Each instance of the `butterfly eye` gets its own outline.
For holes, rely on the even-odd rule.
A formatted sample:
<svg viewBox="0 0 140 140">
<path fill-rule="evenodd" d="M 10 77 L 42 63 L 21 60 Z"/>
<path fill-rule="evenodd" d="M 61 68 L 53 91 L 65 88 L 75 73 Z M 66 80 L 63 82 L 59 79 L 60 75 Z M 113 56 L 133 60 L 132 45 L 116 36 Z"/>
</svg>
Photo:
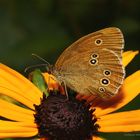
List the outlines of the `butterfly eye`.
<svg viewBox="0 0 140 140">
<path fill-rule="evenodd" d="M 96 39 L 95 42 L 95 44 L 99 46 L 100 45 L 102 44 L 102 40 L 100 39 Z"/>
<path fill-rule="evenodd" d="M 94 65 L 98 63 L 98 60 L 96 59 L 91 59 L 90 62 L 90 64 Z"/>
<path fill-rule="evenodd" d="M 104 75 L 106 76 L 110 76 L 111 75 L 111 71 L 109 70 L 104 70 Z"/>
<path fill-rule="evenodd" d="M 106 78 L 102 78 L 104 79 L 101 79 L 100 83 L 105 86 L 109 85 L 110 83 L 110 81 Z"/>
<path fill-rule="evenodd" d="M 100 56 L 98 54 L 94 53 L 94 55 L 93 53 L 91 57 L 94 58 L 98 58 Z"/>
<path fill-rule="evenodd" d="M 99 92 L 101 92 L 101 93 L 105 92 L 105 88 L 103 87 L 99 87 Z"/>
</svg>

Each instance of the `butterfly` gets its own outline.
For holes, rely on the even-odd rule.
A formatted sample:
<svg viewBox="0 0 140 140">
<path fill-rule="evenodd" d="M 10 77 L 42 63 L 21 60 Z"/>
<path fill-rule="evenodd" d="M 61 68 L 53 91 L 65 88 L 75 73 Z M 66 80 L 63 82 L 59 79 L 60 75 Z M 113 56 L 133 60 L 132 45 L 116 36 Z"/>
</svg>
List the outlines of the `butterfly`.
<svg viewBox="0 0 140 140">
<path fill-rule="evenodd" d="M 124 38 L 122 33 L 121 30 L 115 27 L 110 27 L 92 33 L 85 36 L 81 38 L 75 42 L 67 48 L 64 51 L 57 60 L 51 72 L 57 79 L 60 83 L 64 83 L 71 89 L 81 94 L 86 95 L 95 95 L 99 96 L 104 99 L 108 99 L 117 94 L 120 87 L 122 85 L 125 74 L 124 68 L 122 64 L 122 53 L 124 46 Z"/>
</svg>

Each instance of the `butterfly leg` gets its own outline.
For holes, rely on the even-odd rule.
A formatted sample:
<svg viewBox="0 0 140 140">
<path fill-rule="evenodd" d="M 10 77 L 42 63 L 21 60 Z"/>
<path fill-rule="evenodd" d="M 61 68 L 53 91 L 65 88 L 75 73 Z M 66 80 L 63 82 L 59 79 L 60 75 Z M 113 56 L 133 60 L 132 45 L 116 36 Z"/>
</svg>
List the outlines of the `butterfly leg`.
<svg viewBox="0 0 140 140">
<path fill-rule="evenodd" d="M 61 82 L 63 83 L 64 89 L 65 94 L 67 98 L 68 101 L 69 99 L 69 97 L 67 87 L 65 81 Z"/>
</svg>

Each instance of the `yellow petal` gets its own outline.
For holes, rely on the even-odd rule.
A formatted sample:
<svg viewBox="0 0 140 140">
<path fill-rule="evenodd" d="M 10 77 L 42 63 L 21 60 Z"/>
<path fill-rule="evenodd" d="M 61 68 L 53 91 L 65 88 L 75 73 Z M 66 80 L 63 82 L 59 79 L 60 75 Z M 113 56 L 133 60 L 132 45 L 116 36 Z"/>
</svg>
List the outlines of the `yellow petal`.
<svg viewBox="0 0 140 140">
<path fill-rule="evenodd" d="M 47 73 L 43 73 L 44 78 L 46 82 L 47 83 L 50 90 L 57 89 L 59 89 L 59 85 L 56 79 L 53 75 Z"/>
<path fill-rule="evenodd" d="M 32 122 L 31 123 L 27 122 L 16 122 L 6 121 L 0 120 L 0 138 L 4 138 L 19 137 L 31 137 L 37 135 L 38 131 L 36 124 Z"/>
<path fill-rule="evenodd" d="M 57 80 L 56 79 L 52 74 L 47 73 L 43 73 L 43 75 L 46 81 L 46 83 L 50 83 L 55 84 Z"/>
<path fill-rule="evenodd" d="M 119 109 L 120 108 L 124 106 L 136 97 L 140 92 L 140 70 L 136 72 L 131 75 L 125 79 L 124 83 L 119 92 L 116 96 L 117 97 L 115 97 L 111 99 L 106 101 L 101 101 L 100 99 L 100 103 L 96 105 L 98 106 L 94 106 L 92 107 L 96 107 L 96 112 L 95 112 L 97 117 L 99 117 L 105 114 L 107 114 Z"/>
<path fill-rule="evenodd" d="M 118 126 L 122 125 L 122 126 L 126 125 L 124 126 L 129 125 L 140 125 L 140 110 L 135 110 L 131 111 L 128 111 L 117 113 L 110 114 L 103 116 L 98 119 L 98 123 L 100 126 L 101 127 L 107 127 Z"/>
<path fill-rule="evenodd" d="M 3 138 L 11 138 L 24 137 L 32 137 L 38 134 L 38 130 L 35 130 L 31 132 L 16 132 L 14 133 L 10 132 L 8 133 L 0 132 L 0 136 L 1 140 Z"/>
<path fill-rule="evenodd" d="M 132 60 L 139 52 L 140 51 L 128 51 L 123 53 L 123 57 L 122 62 L 124 67 L 126 67 Z"/>
<path fill-rule="evenodd" d="M 105 139 L 97 136 L 93 136 L 92 139 L 93 140 L 105 140 Z"/>
<path fill-rule="evenodd" d="M 20 94 L 27 99 L 35 104 L 39 104 L 40 102 L 40 97 L 42 97 L 42 94 L 38 88 L 33 85 L 30 81 L 20 74 L 12 69 L 11 69 L 3 64 L 1 62 L 0 65 L 0 87 L 10 88 L 8 87 L 11 86 L 9 87 L 13 89 L 9 89 L 12 90 L 16 92 L 20 92 Z"/>
<path fill-rule="evenodd" d="M 34 116 L 33 115 L 35 112 L 31 110 L 23 108 L 24 107 L 19 106 L 9 102 L 5 101 L 2 99 L 0 99 L 0 105 L 1 105 L 7 110 L 13 110 L 20 113 L 30 116 Z"/>
<path fill-rule="evenodd" d="M 124 125 L 110 126 L 105 126 L 100 128 L 99 131 L 100 132 L 129 132 L 140 131 L 140 124 L 136 124 L 138 125 L 134 124 L 136 125 L 131 124 L 133 125 Z"/>
<path fill-rule="evenodd" d="M 7 126 L 12 128 L 12 126 L 16 126 L 14 127 L 18 126 L 23 127 L 27 127 L 30 128 L 28 127 L 33 128 L 37 128 L 37 125 L 33 122 L 20 122 L 8 121 L 0 120 L 0 127 L 6 127 Z"/>
<path fill-rule="evenodd" d="M 122 57 L 124 57 L 132 53 L 134 51 L 131 50 L 129 51 L 127 51 L 123 52 Z"/>
<path fill-rule="evenodd" d="M 42 73 L 47 84 L 49 89 L 52 90 L 58 90 L 61 92 L 59 93 L 65 94 L 65 92 L 63 86 L 61 86 L 57 80 L 53 75 L 46 73 Z"/>
<path fill-rule="evenodd" d="M 25 121 L 30 122 L 28 121 L 33 122 L 34 122 L 34 115 L 33 117 L 34 112 L 30 110 L 25 109 L 16 105 L 12 104 L 0 99 L 0 107 L 1 105 L 0 110 L 0 116 L 5 117 L 5 118 L 17 121 L 22 121 L 27 122 Z"/>
<path fill-rule="evenodd" d="M 15 123 L 14 125 L 14 123 L 10 124 L 8 122 L 4 128 L 1 124 L 0 127 L 0 138 L 4 138 L 15 137 L 28 137 L 37 135 L 38 131 L 39 130 L 35 127 L 24 127 L 26 126 L 22 127 L 24 126 L 19 126 Z"/>
<path fill-rule="evenodd" d="M 3 85 L 3 83 L 1 87 L 1 83 L 2 79 L 0 81 L 0 94 L 3 94 L 12 98 L 20 102 L 26 106 L 34 110 L 34 106 L 32 101 L 31 103 L 30 99 L 29 101 L 28 98 L 22 96 L 21 92 L 19 92 L 11 89 L 13 89 L 11 86 L 11 85 L 6 86 L 6 83 L 4 86 L 6 87 L 2 87 Z"/>
<path fill-rule="evenodd" d="M 7 125 L 9 126 L 1 127 L 0 125 L 0 133 L 10 133 L 14 132 L 12 133 L 21 132 L 32 132 L 37 130 L 37 128 L 28 127 L 16 126 L 12 125 L 14 126 L 9 125 L 11 126 Z"/>
<path fill-rule="evenodd" d="M 5 110 L 5 109 L 1 104 L 0 111 L 0 116 L 1 116 L 8 119 L 18 121 L 20 121 L 27 122 L 25 121 L 30 122 L 34 122 L 34 117 L 32 116 L 27 115 L 17 112 L 13 110 Z"/>
</svg>

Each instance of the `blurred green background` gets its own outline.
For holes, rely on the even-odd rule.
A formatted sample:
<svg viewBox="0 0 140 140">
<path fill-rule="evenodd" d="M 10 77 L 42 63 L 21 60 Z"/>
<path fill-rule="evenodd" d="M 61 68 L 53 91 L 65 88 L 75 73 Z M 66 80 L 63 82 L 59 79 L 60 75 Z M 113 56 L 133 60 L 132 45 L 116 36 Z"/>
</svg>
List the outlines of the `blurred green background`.
<svg viewBox="0 0 140 140">
<path fill-rule="evenodd" d="M 125 50 L 139 50 L 140 30 L 140 0 L 0 0 L 0 61 L 5 64 L 23 73 L 25 68 L 30 65 L 42 63 L 38 60 L 33 58 L 30 54 L 34 53 L 42 57 L 52 64 L 54 64 L 58 57 L 62 52 L 68 46 L 79 38 L 87 34 L 106 27 L 115 26 L 120 28 L 124 34 L 125 40 Z M 104 134 L 103 136 L 111 140 L 124 140 L 122 139 L 131 140 L 140 140 L 140 131 L 139 135 L 125 135 L 120 133 L 114 134 Z M 139 69 L 140 63 L 140 54 L 134 60 L 126 69 L 128 75 L 134 72 Z M 139 107 L 139 101 L 140 97 L 137 97 L 136 99 L 124 108 L 122 110 L 134 109 Z"/>
</svg>

